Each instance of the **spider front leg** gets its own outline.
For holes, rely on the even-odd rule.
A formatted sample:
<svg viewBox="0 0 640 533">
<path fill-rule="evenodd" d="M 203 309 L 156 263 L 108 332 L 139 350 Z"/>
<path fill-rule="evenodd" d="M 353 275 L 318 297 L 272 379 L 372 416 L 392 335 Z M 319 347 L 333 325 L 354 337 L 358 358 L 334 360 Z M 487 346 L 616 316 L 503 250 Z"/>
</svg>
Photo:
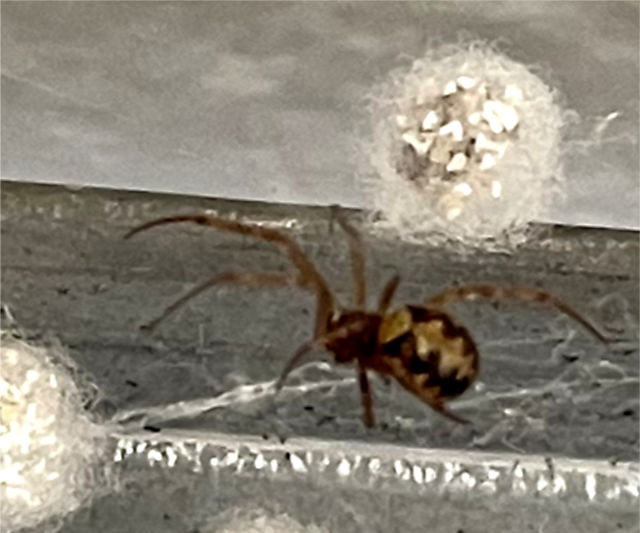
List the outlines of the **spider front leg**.
<svg viewBox="0 0 640 533">
<path fill-rule="evenodd" d="M 358 232 L 347 220 L 341 207 L 337 205 L 330 206 L 332 219 L 335 219 L 347 236 L 351 262 L 352 277 L 354 285 L 354 306 L 359 309 L 364 309 L 366 304 L 366 291 L 365 262 L 361 236 Z"/>
<path fill-rule="evenodd" d="M 170 305 L 157 317 L 140 328 L 151 331 L 162 321 L 182 307 L 190 300 L 213 286 L 221 284 L 228 284 L 243 285 L 253 287 L 270 287 L 274 288 L 299 286 L 299 282 L 291 275 L 260 272 L 229 271 L 217 274 L 199 284 L 179 298 Z"/>
<path fill-rule="evenodd" d="M 400 276 L 397 274 L 390 278 L 387 283 L 386 283 L 380 298 L 378 306 L 378 312 L 383 315 L 387 312 L 400 281 Z"/>
<path fill-rule="evenodd" d="M 324 335 L 330 317 L 335 307 L 334 297 L 326 281 L 299 246 L 288 236 L 275 229 L 264 227 L 256 224 L 244 223 L 211 215 L 201 214 L 183 214 L 158 218 L 140 225 L 130 230 L 123 238 L 128 239 L 137 234 L 159 226 L 184 222 L 212 228 L 258 239 L 271 243 L 282 249 L 299 272 L 298 286 L 315 290 L 317 298 L 315 329 L 315 338 Z M 189 299 L 208 287 L 218 283 L 215 277 L 192 290 L 193 294 L 187 295 L 170 307 L 164 314 L 148 326 L 153 327 L 166 316 Z"/>
</svg>

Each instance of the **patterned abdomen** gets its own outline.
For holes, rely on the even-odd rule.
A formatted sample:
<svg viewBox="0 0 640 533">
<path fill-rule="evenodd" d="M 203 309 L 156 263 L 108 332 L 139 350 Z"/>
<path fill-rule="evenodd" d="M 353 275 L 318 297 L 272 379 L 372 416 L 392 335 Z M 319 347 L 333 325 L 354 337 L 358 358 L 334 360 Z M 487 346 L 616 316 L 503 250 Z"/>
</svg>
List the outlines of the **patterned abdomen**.
<svg viewBox="0 0 640 533">
<path fill-rule="evenodd" d="M 479 364 L 477 351 L 474 342 L 466 329 L 454 323 L 450 317 L 441 311 L 419 307 L 407 306 L 384 317 L 378 332 L 378 339 L 381 358 L 381 366 L 375 370 L 391 375 L 406 388 L 431 405 L 440 404 L 444 400 L 458 396 L 464 392 L 476 378 Z"/>
</svg>

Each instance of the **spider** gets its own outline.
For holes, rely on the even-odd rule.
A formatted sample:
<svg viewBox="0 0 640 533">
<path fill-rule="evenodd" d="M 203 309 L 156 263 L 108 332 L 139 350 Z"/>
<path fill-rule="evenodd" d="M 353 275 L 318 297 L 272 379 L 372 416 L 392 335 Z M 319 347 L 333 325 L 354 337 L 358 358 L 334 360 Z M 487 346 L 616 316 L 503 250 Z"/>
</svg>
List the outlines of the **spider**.
<svg viewBox="0 0 640 533">
<path fill-rule="evenodd" d="M 271 288 L 294 287 L 314 292 L 316 297 L 316 312 L 313 338 L 301 346 L 288 361 L 276 383 L 276 392 L 280 391 L 289 373 L 302 363 L 306 354 L 315 349 L 324 349 L 333 354 L 336 363 L 355 363 L 363 409 L 362 422 L 367 428 L 375 425 L 372 396 L 368 372 L 378 372 L 387 382 L 390 377 L 439 413 L 457 422 L 469 422 L 446 408 L 446 402 L 464 393 L 477 377 L 479 368 L 478 350 L 468 330 L 456 322 L 444 309 L 455 301 L 482 298 L 495 301 L 508 299 L 541 303 L 553 306 L 579 323 L 601 341 L 606 342 L 602 334 L 586 319 L 563 301 L 540 289 L 522 286 L 503 287 L 484 284 L 464 285 L 445 289 L 422 304 L 406 305 L 390 310 L 392 299 L 401 279 L 397 274 L 387 280 L 374 311 L 367 310 L 364 251 L 360 234 L 349 224 L 340 206 L 331 206 L 332 220 L 336 220 L 347 236 L 354 289 L 353 308 L 346 308 L 338 303 L 326 280 L 294 240 L 279 230 L 205 214 L 187 214 L 159 218 L 137 226 L 127 233 L 126 238 L 160 225 L 187 222 L 264 240 L 281 248 L 296 268 L 296 272 L 289 274 L 235 270 L 218 273 L 197 285 L 169 306 L 157 318 L 140 328 L 150 330 L 194 297 L 219 283 Z"/>
</svg>

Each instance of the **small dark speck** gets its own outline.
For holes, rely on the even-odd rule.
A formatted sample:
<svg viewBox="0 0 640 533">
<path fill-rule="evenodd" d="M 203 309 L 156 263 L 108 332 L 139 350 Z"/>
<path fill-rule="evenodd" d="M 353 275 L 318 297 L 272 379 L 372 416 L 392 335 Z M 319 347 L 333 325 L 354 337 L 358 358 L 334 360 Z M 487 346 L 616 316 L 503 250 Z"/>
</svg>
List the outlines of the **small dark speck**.
<svg viewBox="0 0 640 533">
<path fill-rule="evenodd" d="M 630 409 L 625 409 L 622 413 L 623 416 L 633 416 L 634 412 L 634 410 L 629 408 Z"/>
<path fill-rule="evenodd" d="M 623 528 L 623 524 L 621 523 L 617 523 L 616 526 L 618 529 L 622 529 Z"/>
<path fill-rule="evenodd" d="M 132 380 L 126 380 L 125 383 L 130 386 L 133 387 L 138 387 L 138 383 Z"/>
<path fill-rule="evenodd" d="M 169 520 L 171 518 L 169 514 L 165 513 L 164 515 L 163 513 L 163 519 L 165 520 Z"/>
<path fill-rule="evenodd" d="M 613 458 L 609 460 L 609 462 L 610 465 L 615 467 L 616 466 L 617 466 L 619 459 L 616 457 Z"/>
<path fill-rule="evenodd" d="M 69 292 L 69 288 L 67 287 L 58 287 L 56 290 L 59 295 L 65 295 Z"/>
<path fill-rule="evenodd" d="M 326 415 L 324 416 L 322 416 L 317 422 L 317 426 L 320 426 L 326 423 L 332 422 L 335 418 L 334 416 Z"/>
<path fill-rule="evenodd" d="M 286 452 L 285 455 L 285 459 L 289 461 L 291 456 L 290 452 Z"/>
<path fill-rule="evenodd" d="M 572 363 L 578 360 L 579 358 L 580 357 L 574 354 L 562 354 L 563 359 L 568 362 L 571 363 Z"/>
<path fill-rule="evenodd" d="M 280 436 L 279 439 L 280 443 L 283 444 L 286 442 L 286 437 L 282 436 Z"/>
<path fill-rule="evenodd" d="M 264 433 L 266 434 L 262 434 L 262 438 L 265 440 L 268 440 L 269 438 L 268 434 Z"/>
<path fill-rule="evenodd" d="M 144 430 L 152 432 L 157 433 L 161 431 L 161 429 L 155 426 L 147 425 L 143 426 L 143 428 Z"/>
<path fill-rule="evenodd" d="M 302 408 L 304 408 L 304 410 L 309 411 L 313 411 L 314 409 L 315 408 L 311 405 L 306 405 Z"/>
<path fill-rule="evenodd" d="M 463 529 L 458 529 L 456 533 L 465 533 Z"/>
</svg>

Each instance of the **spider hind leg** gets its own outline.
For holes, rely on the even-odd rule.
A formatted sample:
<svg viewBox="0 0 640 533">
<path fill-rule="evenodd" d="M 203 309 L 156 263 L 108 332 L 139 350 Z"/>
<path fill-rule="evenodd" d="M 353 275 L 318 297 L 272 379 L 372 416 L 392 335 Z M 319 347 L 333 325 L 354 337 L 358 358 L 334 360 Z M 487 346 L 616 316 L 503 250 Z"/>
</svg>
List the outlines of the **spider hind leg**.
<svg viewBox="0 0 640 533">
<path fill-rule="evenodd" d="M 445 406 L 444 402 L 432 401 L 434 402 L 429 402 L 429 406 L 442 415 L 447 418 L 458 423 L 465 424 L 470 424 L 470 421 L 458 415 L 451 411 Z"/>
<path fill-rule="evenodd" d="M 536 302 L 552 306 L 581 325 L 605 345 L 608 343 L 604 335 L 588 320 L 565 302 L 547 292 L 537 288 L 521 286 L 506 287 L 483 284 L 467 285 L 446 289 L 431 297 L 427 302 L 427 306 L 441 308 L 460 300 L 474 300 L 480 298 L 491 301 L 511 300 L 529 302 Z"/>
</svg>

